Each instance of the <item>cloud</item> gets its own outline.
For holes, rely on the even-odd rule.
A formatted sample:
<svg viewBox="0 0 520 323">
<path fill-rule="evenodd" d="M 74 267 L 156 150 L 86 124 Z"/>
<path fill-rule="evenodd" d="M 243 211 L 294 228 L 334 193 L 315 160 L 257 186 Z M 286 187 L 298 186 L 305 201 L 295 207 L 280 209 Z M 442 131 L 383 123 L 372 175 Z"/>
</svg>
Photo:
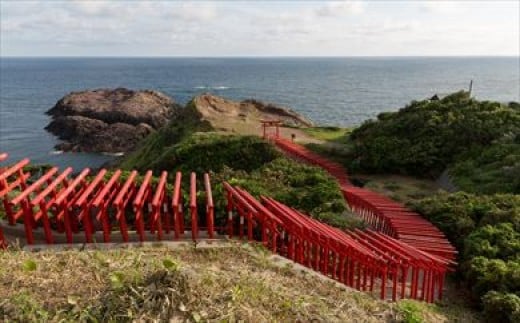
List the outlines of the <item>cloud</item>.
<svg viewBox="0 0 520 323">
<path fill-rule="evenodd" d="M 365 4 L 361 1 L 340 1 L 336 2 L 330 2 L 318 8 L 314 12 L 315 14 L 322 17 L 335 17 L 344 16 L 352 14 L 359 14 L 363 13 L 365 8 Z"/>
<path fill-rule="evenodd" d="M 480 54 L 518 54 L 519 22 L 517 2 L 511 2 L 495 6 L 494 2 L 471 3 L 443 2 L 378 2 L 358 1 L 306 2 L 258 2 L 146 1 L 83 1 L 0 1 L 0 55 L 18 55 L 37 53 L 43 55 L 117 55 L 205 55 L 396 55 L 427 54 L 433 52 Z"/>
<path fill-rule="evenodd" d="M 183 3 L 178 7 L 172 9 L 174 15 L 179 18 L 187 20 L 206 21 L 212 20 L 218 16 L 217 8 L 214 3 L 191 3 Z"/>
<path fill-rule="evenodd" d="M 70 2 L 70 7 L 74 10 L 81 14 L 89 15 L 93 15 L 97 16 L 111 13 L 115 6 L 120 7 L 120 3 L 101 0 L 90 1 L 88 0 L 74 0 Z"/>
<path fill-rule="evenodd" d="M 424 1 L 419 3 L 420 8 L 427 12 L 435 13 L 448 14 L 452 14 L 457 12 L 464 8 L 464 4 L 459 1 L 438 0 L 434 1 Z M 467 5 L 469 2 L 464 3 Z"/>
</svg>

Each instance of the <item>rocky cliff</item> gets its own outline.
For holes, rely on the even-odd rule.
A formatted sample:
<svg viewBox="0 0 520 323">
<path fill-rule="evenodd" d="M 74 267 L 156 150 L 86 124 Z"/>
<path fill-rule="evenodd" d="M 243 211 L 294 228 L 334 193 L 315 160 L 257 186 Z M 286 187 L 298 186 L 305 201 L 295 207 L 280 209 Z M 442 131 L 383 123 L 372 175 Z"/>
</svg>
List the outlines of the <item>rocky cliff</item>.
<svg viewBox="0 0 520 323">
<path fill-rule="evenodd" d="M 57 145 L 58 149 L 69 151 L 104 152 L 125 152 L 133 149 L 138 142 L 152 132 L 161 127 L 179 113 L 180 107 L 169 97 L 159 92 L 146 90 L 140 91 L 134 91 L 122 88 L 116 89 L 99 89 L 70 93 L 58 101 L 47 113 L 52 116 L 52 120 L 46 129 L 65 141 Z"/>
<path fill-rule="evenodd" d="M 210 122 L 215 129 L 240 133 L 257 133 L 260 126 L 260 120 L 280 120 L 286 125 L 300 127 L 308 127 L 313 126 L 312 122 L 294 111 L 286 107 L 281 107 L 276 105 L 255 100 L 246 100 L 239 102 L 230 100 L 210 94 L 203 94 L 194 98 L 189 106 L 197 111 L 203 120 Z M 254 131 L 247 131 L 247 126 L 250 130 L 257 129 Z"/>
</svg>

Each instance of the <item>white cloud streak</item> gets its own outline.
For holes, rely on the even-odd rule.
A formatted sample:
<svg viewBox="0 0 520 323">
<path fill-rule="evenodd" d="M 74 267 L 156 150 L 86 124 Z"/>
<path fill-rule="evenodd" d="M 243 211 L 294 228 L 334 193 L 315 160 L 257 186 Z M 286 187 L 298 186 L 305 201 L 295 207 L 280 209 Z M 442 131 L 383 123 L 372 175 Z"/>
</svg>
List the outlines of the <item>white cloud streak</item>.
<svg viewBox="0 0 520 323">
<path fill-rule="evenodd" d="M 520 22 L 518 2 L 483 3 L 436 1 L 415 3 L 403 2 L 338 1 L 328 2 L 245 2 L 91 1 L 78 0 L 74 1 L 0 1 L 0 55 L 78 55 L 135 55 L 139 56 L 190 55 L 200 56 L 255 55 L 446 55 L 468 54 L 485 55 L 519 55 Z"/>
</svg>

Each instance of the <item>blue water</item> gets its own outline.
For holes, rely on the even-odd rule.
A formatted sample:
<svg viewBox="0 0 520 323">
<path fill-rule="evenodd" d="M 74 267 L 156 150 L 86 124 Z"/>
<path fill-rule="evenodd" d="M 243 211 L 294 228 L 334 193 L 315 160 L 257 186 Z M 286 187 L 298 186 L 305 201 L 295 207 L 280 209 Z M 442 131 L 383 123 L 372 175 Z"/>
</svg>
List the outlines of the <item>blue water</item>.
<svg viewBox="0 0 520 323">
<path fill-rule="evenodd" d="M 63 96 L 71 91 L 107 87 L 126 87 L 134 89 L 156 89 L 169 95 L 182 105 L 199 93 L 208 92 L 234 99 L 254 98 L 288 106 L 312 119 L 319 124 L 350 126 L 361 123 L 365 119 L 375 117 L 379 112 L 397 110 L 412 100 L 429 97 L 436 93 L 445 94 L 461 89 L 467 89 L 470 79 L 474 80 L 473 93 L 476 98 L 503 101 L 520 101 L 520 65 L 518 57 L 502 58 L 482 58 L 201 58 L 0 58 L 0 151 L 9 152 L 12 161 L 27 156 L 37 163 L 51 163 L 60 166 L 71 165 L 77 169 L 88 166 L 96 167 L 110 158 L 99 154 L 81 154 L 75 153 L 53 154 L 53 148 L 58 140 L 43 129 L 49 123 L 49 117 L 43 113 L 50 108 Z"/>
</svg>

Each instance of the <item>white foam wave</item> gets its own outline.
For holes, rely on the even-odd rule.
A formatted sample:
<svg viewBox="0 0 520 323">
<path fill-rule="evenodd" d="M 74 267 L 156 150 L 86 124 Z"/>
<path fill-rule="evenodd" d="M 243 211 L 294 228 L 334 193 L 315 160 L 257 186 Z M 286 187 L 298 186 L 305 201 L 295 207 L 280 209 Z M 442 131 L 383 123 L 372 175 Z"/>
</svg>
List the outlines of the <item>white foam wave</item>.
<svg viewBox="0 0 520 323">
<path fill-rule="evenodd" d="M 124 155 L 124 152 L 117 152 L 113 153 L 107 152 L 103 152 L 100 154 L 107 156 L 119 157 Z"/>
<path fill-rule="evenodd" d="M 55 151 L 50 151 L 49 154 L 52 155 L 60 155 L 64 153 L 64 151 L 62 150 L 53 150 Z"/>
<path fill-rule="evenodd" d="M 195 89 L 204 90 L 227 90 L 231 88 L 227 86 L 226 86 L 196 86 Z"/>
</svg>

